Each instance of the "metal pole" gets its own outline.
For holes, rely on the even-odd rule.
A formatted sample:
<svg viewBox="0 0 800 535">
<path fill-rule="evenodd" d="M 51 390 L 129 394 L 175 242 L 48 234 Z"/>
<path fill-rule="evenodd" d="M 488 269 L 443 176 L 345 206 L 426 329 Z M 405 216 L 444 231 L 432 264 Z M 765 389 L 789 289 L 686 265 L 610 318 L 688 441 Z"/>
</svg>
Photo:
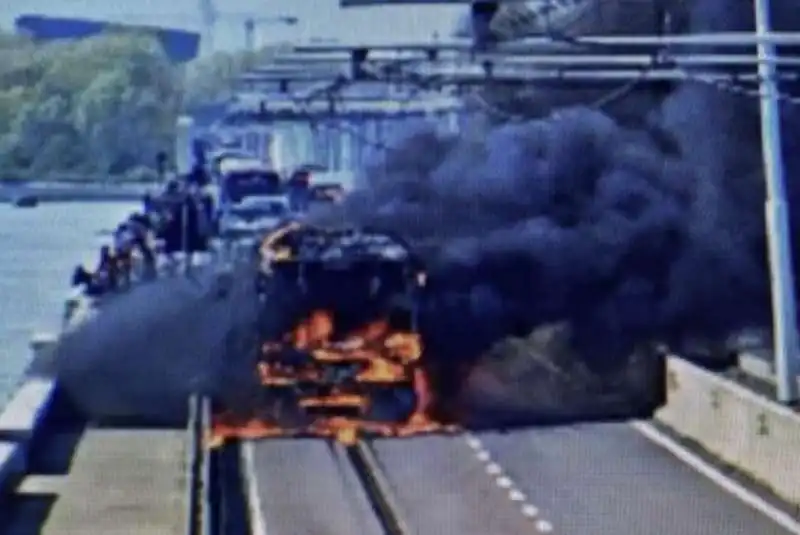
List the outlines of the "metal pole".
<svg viewBox="0 0 800 535">
<path fill-rule="evenodd" d="M 776 70 L 773 61 L 776 55 L 775 46 L 761 38 L 757 47 L 759 59 L 761 132 L 767 194 L 765 210 L 768 241 L 773 319 L 773 341 L 778 401 L 787 404 L 797 400 L 798 335 L 797 331 L 790 233 L 784 179 L 778 89 L 775 79 Z M 754 0 L 756 33 L 758 37 L 762 38 L 770 32 L 770 0 Z"/>
<path fill-rule="evenodd" d="M 334 119 L 330 122 L 329 131 L 330 140 L 329 144 L 330 146 L 329 163 L 329 169 L 333 171 L 338 171 L 338 159 L 339 141 L 338 122 Z"/>
<path fill-rule="evenodd" d="M 252 18 L 247 18 L 244 22 L 245 49 L 249 53 L 255 52 L 255 20 Z"/>
<path fill-rule="evenodd" d="M 182 213 L 182 247 L 184 254 L 184 273 L 187 274 L 191 271 L 191 256 L 189 238 L 190 238 L 189 233 L 190 232 L 188 219 L 189 215 L 189 208 L 188 203 L 192 201 L 188 196 L 192 194 L 187 191 L 186 196 L 183 200 Z"/>
<path fill-rule="evenodd" d="M 356 127 L 357 123 L 351 120 L 349 120 L 342 123 L 347 127 L 340 132 L 342 153 L 341 164 L 342 170 L 350 171 L 354 169 L 354 157 L 353 142 L 354 140 L 353 131 Z"/>
</svg>

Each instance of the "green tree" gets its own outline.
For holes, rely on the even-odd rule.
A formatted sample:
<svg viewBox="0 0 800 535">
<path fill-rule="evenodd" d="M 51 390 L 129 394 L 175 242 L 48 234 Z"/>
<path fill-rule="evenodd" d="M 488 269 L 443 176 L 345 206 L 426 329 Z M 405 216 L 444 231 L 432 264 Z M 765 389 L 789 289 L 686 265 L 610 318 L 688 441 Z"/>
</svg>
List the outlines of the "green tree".
<svg viewBox="0 0 800 535">
<path fill-rule="evenodd" d="M 272 58 L 283 51 L 283 47 L 270 46 L 251 52 L 246 51 L 230 52 L 218 52 L 208 57 L 199 58 L 190 63 L 186 68 L 185 79 L 184 105 L 188 108 L 200 104 L 229 99 L 241 85 L 238 80 L 243 73 L 258 65 L 269 63 Z"/>
<path fill-rule="evenodd" d="M 182 92 L 182 79 L 157 42 L 150 36 L 127 32 L 115 32 L 93 38 L 66 43 L 35 45 L 21 38 L 0 37 L 0 87 L 0 166 L 12 174 L 39 177 L 73 172 L 82 175 L 119 175 L 143 166 L 152 166 L 156 152 L 171 149 Z"/>
<path fill-rule="evenodd" d="M 91 178 L 126 175 L 147 176 L 159 151 L 171 151 L 174 146 L 176 120 L 183 107 L 228 99 L 237 87 L 239 76 L 252 66 L 269 61 L 280 48 L 271 47 L 254 52 L 219 53 L 195 61 L 184 67 L 177 67 L 169 61 L 157 40 L 145 34 L 115 29 L 101 36 L 80 40 L 38 44 L 22 36 L 0 33 L 0 166 L 5 177 L 50 178 L 68 175 Z"/>
</svg>

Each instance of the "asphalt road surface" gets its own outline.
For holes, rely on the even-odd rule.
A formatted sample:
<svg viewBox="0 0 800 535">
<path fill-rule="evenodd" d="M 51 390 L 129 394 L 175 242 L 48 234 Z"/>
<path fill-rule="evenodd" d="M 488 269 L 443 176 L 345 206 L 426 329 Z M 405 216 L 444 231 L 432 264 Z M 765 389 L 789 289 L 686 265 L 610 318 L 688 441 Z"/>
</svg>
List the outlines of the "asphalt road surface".
<svg viewBox="0 0 800 535">
<path fill-rule="evenodd" d="M 484 434 L 477 437 L 485 448 L 553 527 L 554 534 L 573 535 L 592 533 L 596 535 L 786 535 L 791 533 L 729 494 L 626 424 L 603 424 L 547 429 L 538 429 L 506 434 Z"/>
<path fill-rule="evenodd" d="M 260 534 L 261 529 L 271 535 L 383 535 L 380 526 L 360 485 L 355 472 L 346 457 L 322 440 L 271 439 L 244 445 L 245 470 L 252 469 L 254 478 L 251 483 L 258 495 L 254 503 L 251 495 L 251 505 L 255 506 L 260 520 L 251 518 L 252 532 Z M 250 462 L 246 458 L 252 454 Z"/>
<path fill-rule="evenodd" d="M 411 532 L 417 535 L 516 535 L 537 532 L 534 519 L 524 517 L 518 505 L 509 499 L 506 492 L 496 486 L 492 477 L 487 474 L 483 465 L 473 458 L 462 437 L 419 437 L 400 440 L 382 440 L 373 442 L 373 450 L 395 494 L 401 513 Z"/>
</svg>

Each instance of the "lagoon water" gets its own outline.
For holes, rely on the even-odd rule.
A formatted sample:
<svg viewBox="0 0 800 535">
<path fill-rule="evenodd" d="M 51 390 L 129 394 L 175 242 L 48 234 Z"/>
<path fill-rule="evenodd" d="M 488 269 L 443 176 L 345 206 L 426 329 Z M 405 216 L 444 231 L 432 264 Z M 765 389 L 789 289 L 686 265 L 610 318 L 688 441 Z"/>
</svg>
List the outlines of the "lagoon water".
<svg viewBox="0 0 800 535">
<path fill-rule="evenodd" d="M 0 407 L 7 401 L 20 381 L 31 357 L 28 345 L 31 336 L 39 331 L 54 331 L 59 328 L 64 299 L 70 293 L 69 278 L 75 265 L 82 262 L 93 268 L 99 246 L 110 240 L 110 232 L 118 222 L 135 208 L 137 204 L 124 202 L 110 203 L 44 203 L 33 209 L 23 209 L 4 204 L 0 205 L 0 349 Z"/>
</svg>

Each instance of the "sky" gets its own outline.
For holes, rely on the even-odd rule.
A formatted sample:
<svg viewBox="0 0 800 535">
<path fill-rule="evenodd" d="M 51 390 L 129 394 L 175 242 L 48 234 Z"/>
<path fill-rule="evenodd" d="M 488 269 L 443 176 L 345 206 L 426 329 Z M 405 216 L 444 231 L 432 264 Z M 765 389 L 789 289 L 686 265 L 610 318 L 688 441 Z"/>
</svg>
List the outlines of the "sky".
<svg viewBox="0 0 800 535">
<path fill-rule="evenodd" d="M 354 40 L 368 42 L 429 39 L 434 32 L 446 37 L 453 29 L 457 16 L 465 11 L 465 6 L 401 6 L 374 8 L 357 8 L 339 9 L 337 0 L 214 0 L 221 17 L 214 34 L 215 48 L 229 50 L 243 47 L 242 15 L 259 15 L 263 16 L 292 15 L 300 17 L 300 24 L 294 28 L 264 27 L 257 29 L 257 42 L 262 43 L 273 40 L 306 40 L 310 38 L 334 38 L 349 42 Z M 152 24 L 194 30 L 200 30 L 199 0 L 0 0 L 0 27 L 12 29 L 14 20 L 20 14 L 33 14 L 93 18 L 138 24 Z"/>
</svg>

